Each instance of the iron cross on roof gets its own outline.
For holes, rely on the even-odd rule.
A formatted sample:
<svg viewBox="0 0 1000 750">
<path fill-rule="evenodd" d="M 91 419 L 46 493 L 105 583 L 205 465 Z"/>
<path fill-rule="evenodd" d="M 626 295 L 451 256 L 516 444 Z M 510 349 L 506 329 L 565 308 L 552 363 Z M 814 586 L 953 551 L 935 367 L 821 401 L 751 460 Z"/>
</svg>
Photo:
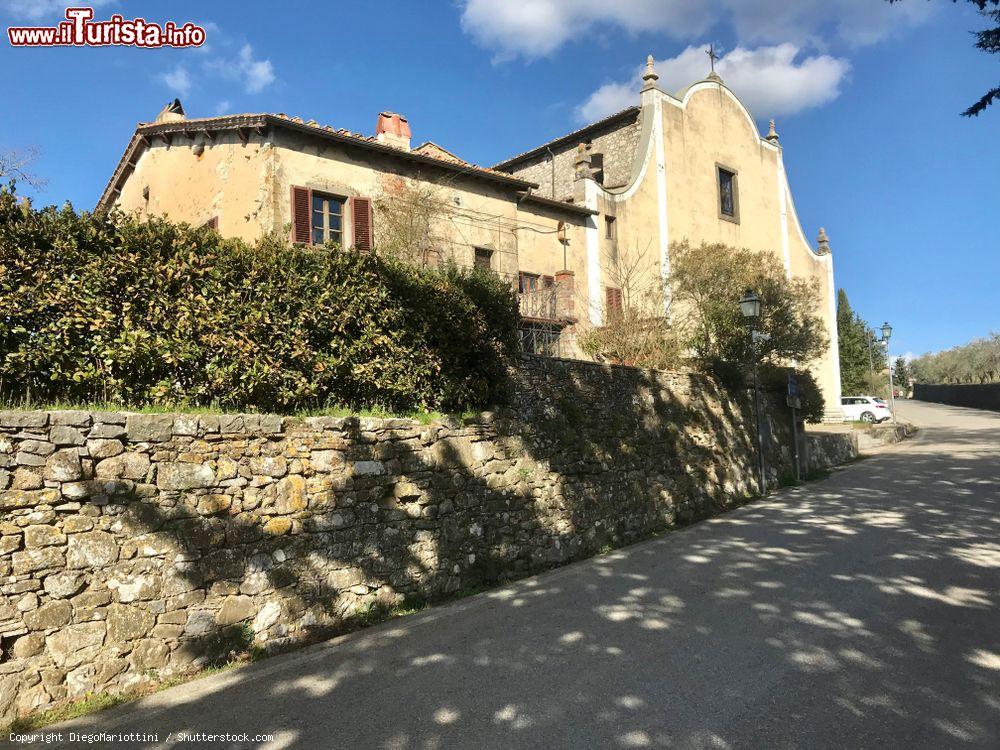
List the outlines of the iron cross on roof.
<svg viewBox="0 0 1000 750">
<path fill-rule="evenodd" d="M 710 57 L 711 71 L 713 74 L 715 71 L 715 63 L 720 57 L 716 52 L 714 48 L 714 44 L 711 44 L 709 48 L 704 52 Z"/>
</svg>

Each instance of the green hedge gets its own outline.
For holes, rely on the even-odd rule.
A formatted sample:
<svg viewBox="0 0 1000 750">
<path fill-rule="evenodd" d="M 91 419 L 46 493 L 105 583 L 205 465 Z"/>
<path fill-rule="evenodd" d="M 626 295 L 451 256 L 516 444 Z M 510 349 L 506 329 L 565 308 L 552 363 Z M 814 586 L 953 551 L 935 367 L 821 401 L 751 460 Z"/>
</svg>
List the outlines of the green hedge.
<svg viewBox="0 0 1000 750">
<path fill-rule="evenodd" d="M 271 237 L 253 244 L 223 239 L 212 230 L 158 220 L 141 221 L 119 215 L 76 214 L 71 208 L 35 210 L 6 189 L 0 189 L 0 392 L 6 400 L 108 402 L 134 406 L 153 404 L 217 405 L 222 408 L 288 411 L 340 404 L 358 407 L 377 405 L 396 410 L 417 409 L 456 410 L 486 406 L 500 396 L 507 359 L 517 350 L 518 307 L 513 290 L 492 272 L 418 270 L 369 254 L 297 247 Z"/>
</svg>

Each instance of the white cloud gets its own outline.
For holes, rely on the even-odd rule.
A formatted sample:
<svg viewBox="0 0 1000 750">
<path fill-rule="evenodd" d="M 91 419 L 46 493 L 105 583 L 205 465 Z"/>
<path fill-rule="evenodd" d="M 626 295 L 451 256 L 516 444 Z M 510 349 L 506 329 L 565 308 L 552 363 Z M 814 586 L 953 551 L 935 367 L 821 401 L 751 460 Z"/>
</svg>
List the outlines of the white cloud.
<svg viewBox="0 0 1000 750">
<path fill-rule="evenodd" d="M 64 20 L 66 7 L 74 7 L 81 6 L 96 8 L 109 4 L 115 0 L 88 0 L 84 3 L 75 3 L 64 0 L 3 0 L 2 6 L 12 18 L 35 21 L 51 17 L 56 17 Z"/>
<path fill-rule="evenodd" d="M 245 86 L 248 93 L 257 93 L 275 81 L 272 63 L 268 60 L 254 60 L 251 46 L 247 43 L 239 52 L 239 65 L 244 77 Z"/>
<path fill-rule="evenodd" d="M 215 109 L 215 114 L 220 115 L 225 114 L 230 111 L 231 107 L 231 102 L 228 100 L 224 100 L 217 103 Z"/>
<path fill-rule="evenodd" d="M 799 46 L 789 43 L 752 49 L 738 47 L 724 55 L 716 64 L 716 68 L 728 87 L 735 92 L 756 117 L 767 117 L 791 114 L 832 101 L 839 95 L 841 86 L 850 70 L 850 64 L 847 60 L 826 55 L 801 56 Z M 595 90 L 576 111 L 581 121 L 593 121 L 637 102 L 642 66 L 629 81 L 607 83 Z M 677 91 L 706 76 L 708 68 L 706 45 L 688 47 L 676 57 L 656 62 L 660 88 L 669 91 Z"/>
<path fill-rule="evenodd" d="M 833 38 L 853 48 L 873 44 L 902 28 L 924 22 L 934 10 L 928 2 L 905 2 L 891 5 L 883 0 L 799 0 L 792 2 L 785 0 L 720 0 L 741 42 L 767 42 L 792 41 L 800 43 L 822 44 L 824 40 Z"/>
<path fill-rule="evenodd" d="M 192 83 L 190 75 L 184 66 L 178 65 L 173 69 L 162 74 L 160 78 L 177 96 L 186 96 L 191 91 Z"/>
<path fill-rule="evenodd" d="M 632 33 L 661 33 L 675 39 L 688 40 L 702 36 L 716 26 L 731 26 L 739 43 L 769 44 L 787 42 L 816 45 L 832 39 L 850 46 L 870 44 L 878 41 L 897 29 L 924 21 L 934 10 L 925 2 L 891 4 L 878 0 L 617 0 L 533 0 L 527 3 L 508 0 L 463 0 L 462 27 L 482 45 L 496 51 L 498 59 L 508 59 L 519 56 L 533 58 L 551 54 L 567 41 L 593 38 L 608 24 Z"/>
<path fill-rule="evenodd" d="M 618 0 L 612 3 L 605 0 L 532 0 L 528 2 L 514 2 L 510 0 L 464 0 L 462 27 L 483 45 L 496 50 L 501 60 L 518 56 L 537 57 L 550 54 L 567 41 L 590 31 L 594 25 L 611 24 L 631 32 L 654 31 L 665 32 L 676 38 L 704 33 L 712 24 L 712 14 L 708 3 L 688 0 Z"/>
<path fill-rule="evenodd" d="M 271 60 L 265 59 L 255 59 L 251 44 L 244 44 L 235 58 L 215 58 L 206 62 L 206 69 L 230 80 L 241 82 L 247 93 L 258 93 L 274 82 L 276 78 Z"/>
</svg>

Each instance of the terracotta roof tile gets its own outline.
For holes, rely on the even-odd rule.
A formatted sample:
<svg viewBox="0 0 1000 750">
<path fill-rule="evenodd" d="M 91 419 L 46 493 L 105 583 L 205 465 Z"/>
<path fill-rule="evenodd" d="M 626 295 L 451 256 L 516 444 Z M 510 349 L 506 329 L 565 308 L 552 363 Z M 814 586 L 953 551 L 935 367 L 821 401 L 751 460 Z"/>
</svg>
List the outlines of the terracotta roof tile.
<svg viewBox="0 0 1000 750">
<path fill-rule="evenodd" d="M 108 207 L 131 168 L 136 151 L 147 144 L 149 137 L 167 133 L 190 133 L 198 131 L 263 127 L 284 123 L 299 130 L 387 152 L 396 152 L 402 157 L 424 162 L 437 163 L 450 171 L 458 171 L 474 176 L 479 176 L 500 181 L 519 189 L 538 187 L 534 183 L 515 177 L 508 173 L 466 162 L 445 149 L 429 141 L 412 150 L 407 150 L 387 142 L 381 143 L 374 137 L 319 124 L 314 120 L 308 121 L 282 113 L 246 113 L 204 118 L 192 118 L 161 123 L 140 123 L 137 128 L 98 203 L 97 209 Z"/>
</svg>

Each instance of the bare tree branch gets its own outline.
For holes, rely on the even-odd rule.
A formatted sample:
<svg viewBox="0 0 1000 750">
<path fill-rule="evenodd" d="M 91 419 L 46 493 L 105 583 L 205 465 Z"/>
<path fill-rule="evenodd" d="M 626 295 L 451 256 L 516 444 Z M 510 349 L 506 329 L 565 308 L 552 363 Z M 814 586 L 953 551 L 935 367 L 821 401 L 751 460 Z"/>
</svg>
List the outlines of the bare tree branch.
<svg viewBox="0 0 1000 750">
<path fill-rule="evenodd" d="M 13 181 L 25 183 L 37 189 L 44 187 L 47 181 L 27 169 L 40 155 L 40 150 L 36 147 L 30 147 L 23 150 L 11 150 L 0 154 L 0 181 Z"/>
</svg>

